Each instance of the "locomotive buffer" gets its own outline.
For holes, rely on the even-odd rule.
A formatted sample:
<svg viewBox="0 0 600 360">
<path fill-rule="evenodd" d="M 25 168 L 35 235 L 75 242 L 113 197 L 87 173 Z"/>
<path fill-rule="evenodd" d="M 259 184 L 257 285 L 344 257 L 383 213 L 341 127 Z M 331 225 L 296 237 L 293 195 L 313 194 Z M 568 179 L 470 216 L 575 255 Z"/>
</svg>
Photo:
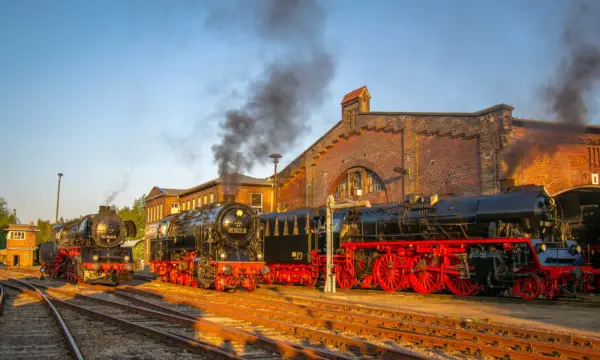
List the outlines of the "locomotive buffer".
<svg viewBox="0 0 600 360">
<path fill-rule="evenodd" d="M 326 209 L 326 280 L 324 292 L 336 293 L 336 285 L 335 273 L 332 272 L 333 264 L 333 228 L 332 223 L 333 213 L 335 209 L 354 208 L 365 207 L 370 208 L 371 206 L 370 202 L 366 200 L 341 204 L 335 204 L 335 200 L 333 195 L 329 195 L 328 197 Z"/>
</svg>

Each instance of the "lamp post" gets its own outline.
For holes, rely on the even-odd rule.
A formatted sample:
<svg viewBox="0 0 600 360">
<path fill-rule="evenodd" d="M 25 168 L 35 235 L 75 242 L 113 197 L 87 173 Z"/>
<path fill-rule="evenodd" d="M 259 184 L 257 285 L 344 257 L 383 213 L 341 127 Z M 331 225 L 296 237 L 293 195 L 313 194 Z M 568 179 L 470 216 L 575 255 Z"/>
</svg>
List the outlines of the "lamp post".
<svg viewBox="0 0 600 360">
<path fill-rule="evenodd" d="M 60 191 L 61 179 L 63 175 L 62 173 L 58 173 L 58 184 L 57 199 L 56 208 L 55 223 L 58 223 L 59 203 Z"/>
<path fill-rule="evenodd" d="M 277 193 L 278 189 L 277 176 L 277 165 L 279 161 L 279 159 L 283 157 L 278 153 L 274 153 L 269 156 L 269 157 L 273 159 L 274 167 L 274 175 L 273 179 L 274 183 L 274 196 L 275 210 L 278 211 L 278 198 Z"/>
</svg>

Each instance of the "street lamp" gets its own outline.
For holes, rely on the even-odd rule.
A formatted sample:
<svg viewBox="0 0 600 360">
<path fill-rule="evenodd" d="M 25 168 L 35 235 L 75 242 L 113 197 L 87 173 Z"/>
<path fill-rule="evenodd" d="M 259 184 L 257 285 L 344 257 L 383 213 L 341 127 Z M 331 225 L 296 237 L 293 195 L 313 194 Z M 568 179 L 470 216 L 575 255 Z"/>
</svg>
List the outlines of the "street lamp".
<svg viewBox="0 0 600 360">
<path fill-rule="evenodd" d="M 58 173 L 58 184 L 57 199 L 56 208 L 55 223 L 58 223 L 59 203 L 60 191 L 61 179 L 63 175 L 62 173 Z"/>
<path fill-rule="evenodd" d="M 273 179 L 274 183 L 274 193 L 275 201 L 274 199 L 275 207 L 276 211 L 278 211 L 278 205 L 277 201 L 278 201 L 277 193 L 278 189 L 277 178 L 277 165 L 279 161 L 279 159 L 283 157 L 278 153 L 274 153 L 269 156 L 269 157 L 273 159 L 274 167 L 274 175 Z"/>
</svg>

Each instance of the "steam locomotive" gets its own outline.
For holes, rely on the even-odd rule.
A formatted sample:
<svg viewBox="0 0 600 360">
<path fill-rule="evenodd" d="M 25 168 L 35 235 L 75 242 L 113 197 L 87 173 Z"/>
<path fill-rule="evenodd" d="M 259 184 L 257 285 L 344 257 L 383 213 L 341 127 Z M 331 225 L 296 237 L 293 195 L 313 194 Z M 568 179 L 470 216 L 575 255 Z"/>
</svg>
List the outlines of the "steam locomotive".
<svg viewBox="0 0 600 360">
<path fill-rule="evenodd" d="M 158 222 L 157 237 L 150 242 L 151 271 L 161 277 L 161 280 L 182 285 L 204 288 L 213 288 L 220 292 L 240 288 L 251 291 L 256 288 L 256 280 L 262 272 L 270 270 L 264 265 L 263 242 L 259 235 L 261 226 L 256 211 L 247 205 L 233 202 L 229 203 L 215 203 L 167 216 Z"/>
<path fill-rule="evenodd" d="M 65 223 L 53 225 L 52 236 L 55 241 L 39 244 L 38 256 L 42 272 L 53 278 L 64 278 L 68 281 L 82 281 L 87 283 L 116 285 L 121 281 L 131 279 L 134 269 L 132 247 L 122 247 L 125 237 L 135 237 L 137 230 L 134 222 L 130 220 L 122 221 L 116 211 L 107 206 L 100 206 L 97 214 L 91 214 Z"/>
<path fill-rule="evenodd" d="M 542 189 L 531 188 L 496 195 L 472 197 L 459 197 L 441 200 L 436 196 L 411 195 L 402 203 L 376 205 L 370 208 L 336 210 L 333 216 L 333 260 L 335 279 L 339 287 L 345 289 L 353 287 L 368 288 L 379 287 L 389 292 L 410 288 L 419 293 L 430 293 L 447 290 L 456 295 L 465 296 L 484 291 L 504 293 L 508 290 L 525 299 L 534 299 L 542 295 L 549 299 L 564 295 L 573 296 L 578 292 L 593 290 L 598 271 L 587 262 L 579 245 L 570 239 L 569 227 L 559 217 L 559 205 Z M 263 281 L 267 283 L 301 284 L 311 286 L 324 279 L 326 260 L 325 252 L 324 209 L 302 209 L 291 212 L 263 214 L 261 218 L 264 228 L 265 258 L 269 271 L 264 272 Z"/>
</svg>

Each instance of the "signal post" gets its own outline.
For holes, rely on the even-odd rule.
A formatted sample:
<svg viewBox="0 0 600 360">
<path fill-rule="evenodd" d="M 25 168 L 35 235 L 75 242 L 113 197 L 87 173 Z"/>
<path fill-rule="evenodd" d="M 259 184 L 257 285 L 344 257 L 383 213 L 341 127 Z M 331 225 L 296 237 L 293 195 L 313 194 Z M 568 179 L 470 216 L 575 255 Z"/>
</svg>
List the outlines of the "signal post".
<svg viewBox="0 0 600 360">
<path fill-rule="evenodd" d="M 326 280 L 324 292 L 331 293 L 336 293 L 336 283 L 335 274 L 333 271 L 333 236 L 332 219 L 334 210 L 348 208 L 358 208 L 363 207 L 370 208 L 371 206 L 370 202 L 365 200 L 354 202 L 339 204 L 335 204 L 335 200 L 333 195 L 329 195 L 328 197 L 326 209 Z"/>
</svg>

